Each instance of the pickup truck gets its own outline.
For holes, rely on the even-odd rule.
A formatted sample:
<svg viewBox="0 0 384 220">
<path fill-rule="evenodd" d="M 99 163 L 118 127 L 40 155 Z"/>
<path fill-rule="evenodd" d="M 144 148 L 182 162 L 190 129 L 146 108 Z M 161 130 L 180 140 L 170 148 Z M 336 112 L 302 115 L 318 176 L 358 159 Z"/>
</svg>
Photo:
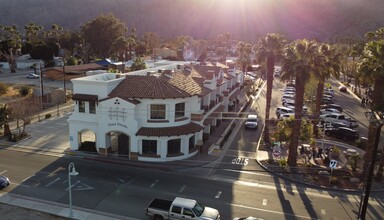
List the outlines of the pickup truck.
<svg viewBox="0 0 384 220">
<path fill-rule="evenodd" d="M 346 127 L 353 128 L 355 128 L 359 126 L 358 122 L 357 121 L 350 118 L 348 118 L 343 114 L 334 113 L 330 113 L 330 114 L 323 115 L 320 119 L 321 121 L 325 123 L 332 122 L 337 122 L 346 124 Z"/>
<path fill-rule="evenodd" d="M 169 200 L 157 199 L 156 198 L 151 201 L 146 210 L 146 215 L 151 217 L 155 220 L 178 219 L 186 219 L 207 220 L 219 220 L 220 216 L 219 211 L 213 208 L 203 206 L 203 205 L 199 204 L 196 200 L 178 197 L 176 197 L 173 201 Z"/>
</svg>

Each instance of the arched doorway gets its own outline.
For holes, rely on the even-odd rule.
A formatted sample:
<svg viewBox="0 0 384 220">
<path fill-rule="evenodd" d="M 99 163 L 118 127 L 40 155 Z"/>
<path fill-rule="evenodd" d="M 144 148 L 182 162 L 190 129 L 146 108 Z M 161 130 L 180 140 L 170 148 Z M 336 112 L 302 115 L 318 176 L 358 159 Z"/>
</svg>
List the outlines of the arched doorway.
<svg viewBox="0 0 384 220">
<path fill-rule="evenodd" d="M 93 131 L 88 129 L 84 129 L 78 133 L 79 149 L 80 151 L 93 152 L 97 152 L 96 143 L 96 135 Z"/>
<path fill-rule="evenodd" d="M 125 157 L 129 158 L 130 148 L 130 137 L 126 134 L 119 131 L 111 131 L 106 134 L 106 140 L 108 148 L 108 153 L 114 155 L 121 157 Z"/>
</svg>

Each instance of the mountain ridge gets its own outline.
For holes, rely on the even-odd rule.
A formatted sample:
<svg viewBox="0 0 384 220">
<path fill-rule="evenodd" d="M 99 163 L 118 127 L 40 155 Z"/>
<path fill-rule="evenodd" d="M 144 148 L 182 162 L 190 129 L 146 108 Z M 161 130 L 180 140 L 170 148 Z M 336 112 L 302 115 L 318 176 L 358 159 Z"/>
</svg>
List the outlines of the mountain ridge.
<svg viewBox="0 0 384 220">
<path fill-rule="evenodd" d="M 253 0 L 238 0 L 234 1 L 228 0 L 147 0 L 143 1 L 137 0 L 65 0 L 3 0 L 0 10 L 0 24 L 7 25 L 15 24 L 21 28 L 31 21 L 42 25 L 47 29 L 54 23 L 69 29 L 78 29 L 87 22 L 92 20 L 102 13 L 106 14 L 112 13 L 130 29 L 135 27 L 140 36 L 145 32 L 155 32 L 164 37 L 174 37 L 180 35 L 188 35 L 198 38 L 212 38 L 221 33 L 228 32 L 235 38 L 246 40 L 254 40 L 259 36 L 269 32 L 281 32 L 294 39 L 301 38 L 316 38 L 322 40 L 328 40 L 340 37 L 356 37 L 361 38 L 368 31 L 374 31 L 384 25 L 384 16 L 380 16 L 384 8 L 384 1 L 372 0 L 324 0 L 320 1 L 304 0 L 271 0 L 267 1 Z"/>
</svg>

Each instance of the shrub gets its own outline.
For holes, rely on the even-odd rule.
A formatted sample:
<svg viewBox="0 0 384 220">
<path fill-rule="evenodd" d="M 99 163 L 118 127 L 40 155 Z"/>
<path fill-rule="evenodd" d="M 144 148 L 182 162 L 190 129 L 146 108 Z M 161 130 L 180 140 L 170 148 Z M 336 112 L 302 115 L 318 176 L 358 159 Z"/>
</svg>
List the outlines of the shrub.
<svg viewBox="0 0 384 220">
<path fill-rule="evenodd" d="M 332 152 L 337 153 L 339 153 L 341 151 L 339 147 L 335 146 L 332 147 Z"/>
<path fill-rule="evenodd" d="M 31 91 L 30 87 L 26 86 L 22 86 L 19 90 L 19 94 L 24 97 L 30 94 L 30 89 Z"/>
<path fill-rule="evenodd" d="M 47 119 L 51 117 L 51 114 L 49 113 L 45 115 L 46 120 Z"/>
<path fill-rule="evenodd" d="M 287 160 L 284 158 L 281 159 L 277 162 L 279 162 L 279 166 L 284 169 L 288 166 Z"/>
<path fill-rule="evenodd" d="M 7 93 L 8 91 L 9 86 L 3 83 L 0 83 L 0 95 L 3 95 Z"/>
</svg>

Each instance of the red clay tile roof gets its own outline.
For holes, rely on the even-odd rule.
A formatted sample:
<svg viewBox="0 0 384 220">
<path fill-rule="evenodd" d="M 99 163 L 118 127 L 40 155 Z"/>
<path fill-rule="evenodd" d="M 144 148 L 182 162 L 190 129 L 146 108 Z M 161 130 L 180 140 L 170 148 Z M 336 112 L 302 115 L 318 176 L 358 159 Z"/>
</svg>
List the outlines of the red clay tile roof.
<svg viewBox="0 0 384 220">
<path fill-rule="evenodd" d="M 212 90 L 205 88 L 197 79 L 197 81 L 189 74 L 178 72 L 173 72 L 172 77 L 162 76 L 151 76 L 127 75 L 123 81 L 109 94 L 109 97 L 119 97 L 124 99 L 135 98 L 165 99 L 166 98 L 181 98 L 194 96 L 196 95 L 201 97 L 207 94 Z"/>
<path fill-rule="evenodd" d="M 181 126 L 167 127 L 156 128 L 144 127 L 141 128 L 137 131 L 136 136 L 149 136 L 147 137 L 153 136 L 157 137 L 166 136 L 170 137 L 171 136 L 177 136 L 195 133 L 200 131 L 204 129 L 203 127 L 199 125 L 192 122 L 191 123 L 184 125 Z"/>
</svg>

